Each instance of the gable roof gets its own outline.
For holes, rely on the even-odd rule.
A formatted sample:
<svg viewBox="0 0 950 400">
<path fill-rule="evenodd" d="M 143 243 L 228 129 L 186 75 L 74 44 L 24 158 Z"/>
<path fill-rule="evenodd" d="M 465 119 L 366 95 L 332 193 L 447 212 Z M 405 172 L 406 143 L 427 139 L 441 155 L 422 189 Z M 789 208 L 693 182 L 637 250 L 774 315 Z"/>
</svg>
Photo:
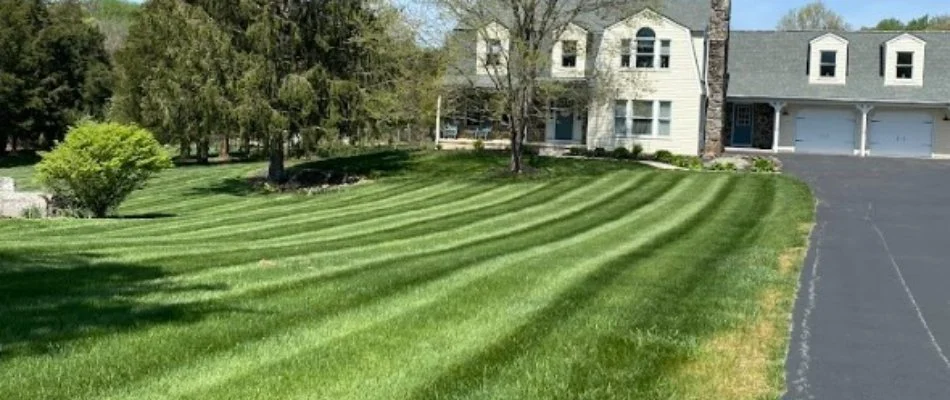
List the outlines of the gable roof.
<svg viewBox="0 0 950 400">
<path fill-rule="evenodd" d="M 809 84 L 807 70 L 809 43 L 827 32 L 784 32 L 732 31 L 729 54 L 729 98 L 815 99 L 861 101 L 884 101 L 950 104 L 950 44 L 950 32 L 921 32 L 914 35 L 927 43 L 923 87 L 885 86 L 882 74 L 882 47 L 889 41 L 904 34 L 900 32 L 835 32 L 849 42 L 849 65 L 846 85 Z"/>
</svg>

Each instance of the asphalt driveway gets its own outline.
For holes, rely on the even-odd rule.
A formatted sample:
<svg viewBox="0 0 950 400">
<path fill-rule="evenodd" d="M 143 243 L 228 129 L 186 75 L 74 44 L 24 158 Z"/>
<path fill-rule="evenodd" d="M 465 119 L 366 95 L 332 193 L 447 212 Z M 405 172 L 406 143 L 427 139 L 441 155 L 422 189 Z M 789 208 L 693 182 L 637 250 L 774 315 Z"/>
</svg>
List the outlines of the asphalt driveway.
<svg viewBox="0 0 950 400">
<path fill-rule="evenodd" d="M 950 399 L 950 279 L 950 162 L 919 160 L 791 155 L 782 157 L 787 172 L 808 182 L 819 199 L 818 221 L 801 279 L 801 287 L 795 308 L 791 347 L 787 363 L 788 390 L 785 399 L 888 399 Z"/>
</svg>

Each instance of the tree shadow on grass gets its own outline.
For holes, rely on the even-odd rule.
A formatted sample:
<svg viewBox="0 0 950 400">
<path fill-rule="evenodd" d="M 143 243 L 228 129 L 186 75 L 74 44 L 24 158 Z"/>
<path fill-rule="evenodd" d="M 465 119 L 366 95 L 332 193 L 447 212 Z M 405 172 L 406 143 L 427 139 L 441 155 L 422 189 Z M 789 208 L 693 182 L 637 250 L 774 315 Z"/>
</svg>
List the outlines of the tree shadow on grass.
<svg viewBox="0 0 950 400">
<path fill-rule="evenodd" d="M 23 151 L 16 154 L 8 154 L 0 157 L 0 168 L 10 168 L 34 165 L 40 161 L 41 161 L 41 157 L 37 153 L 30 151 Z"/>
<path fill-rule="evenodd" d="M 216 306 L 196 304 L 167 304 L 143 301 L 140 296 L 216 290 L 224 290 L 223 286 L 175 284 L 167 280 L 171 275 L 159 267 L 105 262 L 98 262 L 94 255 L 84 254 L 64 255 L 0 250 L 0 352 L 0 360 L 11 357 L 51 353 L 70 341 L 164 324 L 197 322 L 210 313 L 225 311 Z"/>
<path fill-rule="evenodd" d="M 411 168 L 412 150 L 392 150 L 388 149 L 380 151 L 355 156 L 332 158 L 302 163 L 291 166 L 286 171 L 286 176 L 290 179 L 308 171 L 324 171 L 359 176 L 366 178 L 375 178 L 395 175 L 406 171 Z M 222 194 L 236 196 L 247 196 L 262 193 L 263 176 L 258 177 L 233 177 L 224 179 L 203 187 L 193 189 L 190 194 L 197 195 L 209 195 Z"/>
<path fill-rule="evenodd" d="M 115 215 L 107 217 L 108 219 L 129 220 L 144 220 L 161 219 L 172 218 L 177 217 L 177 214 L 170 213 L 154 212 L 149 213 L 135 214 L 123 214 Z"/>
</svg>

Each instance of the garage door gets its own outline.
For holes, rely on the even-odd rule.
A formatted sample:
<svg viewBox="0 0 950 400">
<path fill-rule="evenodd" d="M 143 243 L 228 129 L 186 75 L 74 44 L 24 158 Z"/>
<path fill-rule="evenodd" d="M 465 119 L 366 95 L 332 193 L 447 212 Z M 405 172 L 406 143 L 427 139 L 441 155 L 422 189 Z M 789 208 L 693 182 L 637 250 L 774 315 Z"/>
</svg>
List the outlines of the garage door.
<svg viewBox="0 0 950 400">
<path fill-rule="evenodd" d="M 873 114 L 869 122 L 868 145 L 871 156 L 905 157 L 931 157 L 932 153 L 934 122 L 933 116 L 924 112 L 879 112 Z"/>
<path fill-rule="evenodd" d="M 837 110 L 803 109 L 796 118 L 796 152 L 820 154 L 838 154 L 853 155 L 856 147 L 855 142 L 857 117 L 855 112 L 848 110 Z"/>
</svg>

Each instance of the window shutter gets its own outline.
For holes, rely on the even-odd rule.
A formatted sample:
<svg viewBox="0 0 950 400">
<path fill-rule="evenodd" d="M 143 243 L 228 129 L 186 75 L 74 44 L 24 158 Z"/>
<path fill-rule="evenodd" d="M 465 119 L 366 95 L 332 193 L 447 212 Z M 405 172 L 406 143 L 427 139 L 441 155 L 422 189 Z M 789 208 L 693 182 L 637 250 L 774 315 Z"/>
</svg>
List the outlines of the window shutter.
<svg viewBox="0 0 950 400">
<path fill-rule="evenodd" d="M 886 57 L 886 50 L 885 45 L 882 44 L 880 47 L 879 67 L 880 71 L 879 73 L 881 77 L 884 77 L 886 72 L 886 61 L 885 63 Z"/>
<path fill-rule="evenodd" d="M 809 44 L 807 52 L 806 63 L 806 76 L 810 76 L 810 59 L 812 52 L 812 48 L 811 44 Z"/>
</svg>

